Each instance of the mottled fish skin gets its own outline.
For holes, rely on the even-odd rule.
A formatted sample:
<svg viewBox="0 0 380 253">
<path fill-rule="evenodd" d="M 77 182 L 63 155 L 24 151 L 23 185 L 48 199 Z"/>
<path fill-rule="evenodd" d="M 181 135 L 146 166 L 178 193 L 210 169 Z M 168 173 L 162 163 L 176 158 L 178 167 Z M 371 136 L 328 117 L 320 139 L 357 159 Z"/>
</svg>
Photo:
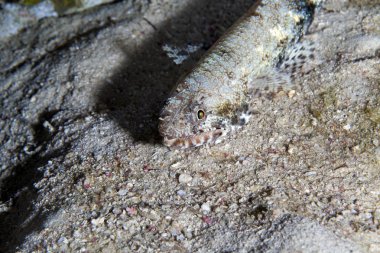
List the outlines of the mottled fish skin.
<svg viewBox="0 0 380 253">
<path fill-rule="evenodd" d="M 292 71 L 296 71 L 303 60 L 298 57 L 299 53 L 293 51 L 294 46 L 305 31 L 310 20 L 314 6 L 313 1 L 264 0 L 258 2 L 223 35 L 205 55 L 189 74 L 179 81 L 176 89 L 168 100 L 160 115 L 159 130 L 165 145 L 171 148 L 187 148 L 202 145 L 208 143 L 219 143 L 226 136 L 238 129 L 250 119 L 250 104 L 254 98 L 280 90 L 291 83 Z M 282 58 L 282 64 L 278 64 Z"/>
</svg>

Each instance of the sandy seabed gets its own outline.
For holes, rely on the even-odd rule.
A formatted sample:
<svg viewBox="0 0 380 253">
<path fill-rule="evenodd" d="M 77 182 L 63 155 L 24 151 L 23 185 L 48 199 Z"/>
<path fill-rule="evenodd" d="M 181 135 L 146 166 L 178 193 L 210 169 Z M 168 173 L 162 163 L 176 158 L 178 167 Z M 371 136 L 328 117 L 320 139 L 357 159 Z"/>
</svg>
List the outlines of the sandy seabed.
<svg viewBox="0 0 380 253">
<path fill-rule="evenodd" d="M 380 3 L 376 1 L 343 1 L 327 0 L 317 12 L 305 38 L 316 43 L 316 53 L 323 61 L 307 75 L 297 80 L 297 89 L 271 100 L 257 100 L 257 113 L 243 131 L 218 145 L 181 151 L 170 151 L 161 144 L 157 131 L 158 114 L 178 78 L 189 70 L 231 24 L 247 10 L 253 1 L 244 0 L 234 1 L 146 1 L 120 1 L 71 15 L 43 19 L 1 43 L 0 50 L 1 131 L 0 136 L 1 165 L 0 184 L 0 252 L 135 252 L 380 252 Z"/>
</svg>

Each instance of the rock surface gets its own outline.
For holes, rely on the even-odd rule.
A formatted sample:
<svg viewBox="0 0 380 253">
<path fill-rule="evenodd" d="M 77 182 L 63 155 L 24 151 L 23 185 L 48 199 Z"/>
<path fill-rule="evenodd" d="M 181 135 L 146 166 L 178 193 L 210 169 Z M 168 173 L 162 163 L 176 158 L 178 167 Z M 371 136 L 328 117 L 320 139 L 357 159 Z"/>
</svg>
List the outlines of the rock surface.
<svg viewBox="0 0 380 253">
<path fill-rule="evenodd" d="M 347 1 L 327 0 L 316 14 L 306 39 L 315 42 L 321 64 L 298 83 L 299 89 L 270 101 L 258 101 L 256 116 L 243 131 L 222 144 L 183 151 L 169 151 L 161 145 L 157 130 L 158 113 L 170 91 L 179 77 L 188 71 L 212 44 L 253 2 L 248 0 L 230 1 L 153 1 L 135 0 L 118 2 L 68 16 L 43 19 L 0 45 L 0 90 L 1 94 L 0 171 L 0 252 L 63 251 L 113 252 L 117 251 L 228 252 L 380 252 L 380 246 L 380 29 L 380 1 Z"/>
<path fill-rule="evenodd" d="M 5 3 L 3 1 L 5 0 L 0 0 L 0 41 L 18 33 L 23 29 L 27 29 L 31 26 L 35 25 L 39 20 L 48 17 L 56 17 L 59 15 L 63 15 L 83 11 L 92 8 L 96 6 L 114 1 L 115 0 L 83 0 L 79 1 L 75 0 L 68 0 L 64 1 L 60 0 L 14 0 L 10 0 Z"/>
</svg>

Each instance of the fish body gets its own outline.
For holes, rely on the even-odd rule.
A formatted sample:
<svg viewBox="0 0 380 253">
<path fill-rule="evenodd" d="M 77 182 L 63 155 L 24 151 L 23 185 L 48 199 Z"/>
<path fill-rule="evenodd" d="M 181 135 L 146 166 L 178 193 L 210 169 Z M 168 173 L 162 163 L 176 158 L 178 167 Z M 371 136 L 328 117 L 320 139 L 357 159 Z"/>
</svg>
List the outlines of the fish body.
<svg viewBox="0 0 380 253">
<path fill-rule="evenodd" d="M 310 21 L 314 5 L 311 1 L 263 0 L 251 7 L 246 14 L 237 21 L 210 49 L 187 76 L 179 80 L 176 88 L 168 100 L 160 115 L 159 130 L 165 145 L 172 148 L 185 148 L 202 145 L 208 143 L 216 143 L 248 121 L 250 114 L 249 106 L 254 98 L 270 91 L 281 89 L 283 85 L 287 85 L 298 59 L 296 55 L 290 59 L 285 59 L 287 53 L 297 42 L 304 33 Z M 278 66 L 282 58 L 282 64 Z"/>
</svg>

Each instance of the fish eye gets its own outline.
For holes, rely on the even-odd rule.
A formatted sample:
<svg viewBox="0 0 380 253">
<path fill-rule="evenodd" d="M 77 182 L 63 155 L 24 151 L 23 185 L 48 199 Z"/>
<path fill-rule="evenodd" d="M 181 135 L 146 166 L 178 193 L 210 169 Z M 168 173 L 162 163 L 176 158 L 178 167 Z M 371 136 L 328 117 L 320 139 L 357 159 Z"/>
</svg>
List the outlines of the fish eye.
<svg viewBox="0 0 380 253">
<path fill-rule="evenodd" d="M 205 112 L 202 110 L 198 110 L 197 115 L 198 120 L 201 120 L 205 118 Z"/>
</svg>

